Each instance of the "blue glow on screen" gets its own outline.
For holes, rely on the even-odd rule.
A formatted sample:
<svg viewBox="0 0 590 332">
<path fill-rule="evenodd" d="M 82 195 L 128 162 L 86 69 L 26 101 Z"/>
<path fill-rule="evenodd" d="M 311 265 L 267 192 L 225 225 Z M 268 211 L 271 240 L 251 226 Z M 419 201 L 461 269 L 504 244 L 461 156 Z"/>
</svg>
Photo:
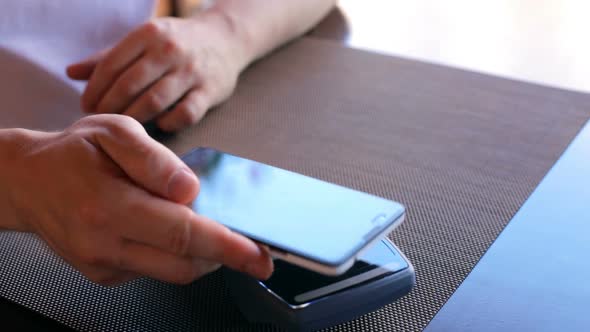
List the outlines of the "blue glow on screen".
<svg viewBox="0 0 590 332">
<path fill-rule="evenodd" d="M 209 149 L 195 149 L 194 151 L 182 158 L 199 177 L 201 187 L 199 197 L 191 204 L 195 211 L 221 223 L 236 231 L 264 243 L 316 260 L 335 265 L 343 262 L 366 242 L 362 238 L 375 227 L 371 221 L 378 215 L 384 213 L 392 223 L 403 213 L 403 207 L 398 203 L 267 165 Z"/>
</svg>

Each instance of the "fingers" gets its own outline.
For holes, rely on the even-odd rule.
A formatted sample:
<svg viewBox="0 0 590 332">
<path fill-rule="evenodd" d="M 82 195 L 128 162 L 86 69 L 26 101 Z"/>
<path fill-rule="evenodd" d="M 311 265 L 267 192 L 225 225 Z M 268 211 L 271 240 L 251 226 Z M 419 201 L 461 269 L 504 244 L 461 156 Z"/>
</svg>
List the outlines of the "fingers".
<svg viewBox="0 0 590 332">
<path fill-rule="evenodd" d="M 92 117 L 99 126 L 95 137 L 101 147 L 124 172 L 136 183 L 150 192 L 178 203 L 185 204 L 195 199 L 199 190 L 199 183 L 197 178 L 191 170 L 170 150 L 150 137 L 145 131 L 140 124 L 128 117 L 120 115 L 104 115 Z"/>
<path fill-rule="evenodd" d="M 96 267 L 94 266 L 89 266 L 79 265 L 75 267 L 89 280 L 97 284 L 104 286 L 114 286 L 125 283 L 138 278 L 142 275 L 132 272 L 122 271 L 117 269 Z"/>
<path fill-rule="evenodd" d="M 71 79 L 78 80 L 88 80 L 91 76 L 95 69 L 99 61 L 103 58 L 107 51 L 102 51 L 93 55 L 88 58 L 76 63 L 69 65 L 66 69 L 66 73 Z"/>
<path fill-rule="evenodd" d="M 93 112 L 100 101 L 108 89 L 124 71 L 142 55 L 145 49 L 148 40 L 142 37 L 142 30 L 136 30 L 129 35 L 106 54 L 102 60 L 98 63 L 82 96 L 82 106 L 85 111 L 89 112 Z"/>
<path fill-rule="evenodd" d="M 170 66 L 168 62 L 163 60 L 161 56 L 156 55 L 154 51 L 145 55 L 136 61 L 126 70 L 120 75 L 100 100 L 94 111 L 97 113 L 122 113 L 124 109 L 131 105 L 134 101 L 166 72 Z"/>
<path fill-rule="evenodd" d="M 186 285 L 220 268 L 220 263 L 193 257 L 175 255 L 149 246 L 132 241 L 124 240 L 119 250 L 116 262 L 112 267 L 106 267 L 78 264 L 75 267 L 80 271 L 92 282 L 105 286 L 112 286 L 120 284 L 136 279 L 141 276 L 144 276 L 165 282 Z M 255 273 L 244 271 L 259 279 L 267 279 L 271 273 L 263 272 L 264 273 L 257 272 Z"/>
<path fill-rule="evenodd" d="M 196 254 L 200 257 L 207 260 L 219 262 L 231 268 L 248 273 L 258 278 L 265 279 L 269 277 L 273 269 L 272 261 L 268 253 L 252 241 L 230 230 L 226 227 L 205 217 L 196 215 L 189 224 L 190 240 L 187 246 L 190 253 Z"/>
<path fill-rule="evenodd" d="M 178 284 L 188 284 L 205 275 L 218 269 L 221 264 L 196 258 L 175 255 L 152 247 L 131 241 L 124 241 L 119 262 L 119 268 L 126 271 L 130 271 L 166 282 Z"/>
<path fill-rule="evenodd" d="M 137 278 L 139 276 L 136 273 L 124 271 L 114 268 L 88 261 L 88 259 L 84 257 L 79 252 L 71 253 L 57 245 L 52 241 L 45 239 L 52 249 L 70 265 L 77 269 L 81 273 L 89 280 L 103 286 L 114 286 Z"/>
<path fill-rule="evenodd" d="M 90 78 L 82 97 L 82 108 L 88 113 L 116 113 L 128 115 L 143 123 L 156 118 L 161 130 L 173 132 L 199 121 L 211 105 L 220 102 L 218 96 L 227 96 L 235 84 L 234 67 L 223 63 L 211 65 L 211 49 L 206 45 L 200 46 L 193 43 L 192 30 L 183 21 L 169 20 L 154 20 L 143 25 L 130 34 L 102 58 L 98 63 L 86 64 L 77 64 L 67 69 L 71 76 L 81 78 Z"/>
<path fill-rule="evenodd" d="M 130 116 L 142 123 L 152 119 L 172 106 L 176 101 L 180 99 L 193 84 L 191 77 L 186 72 L 174 71 L 163 76 L 150 88 L 137 99 L 123 114 Z"/>
<path fill-rule="evenodd" d="M 205 114 L 209 106 L 208 99 L 203 91 L 198 89 L 193 89 L 187 93 L 185 97 L 170 111 L 160 116 L 157 120 L 158 127 L 163 130 L 169 132 L 173 132 L 181 129 L 198 122 Z"/>
<path fill-rule="evenodd" d="M 146 195 L 138 194 L 126 197 L 124 201 L 132 205 L 133 216 L 119 216 L 119 220 L 126 220 L 126 222 L 115 225 L 122 236 L 127 239 L 169 252 L 174 255 L 196 257 L 206 261 L 221 263 L 234 269 L 246 272 L 260 278 L 267 278 L 272 272 L 273 267 L 268 251 L 260 247 L 252 241 L 230 230 L 226 227 L 205 217 L 196 215 L 187 207 Z M 124 211 L 124 207 L 118 210 Z"/>
</svg>

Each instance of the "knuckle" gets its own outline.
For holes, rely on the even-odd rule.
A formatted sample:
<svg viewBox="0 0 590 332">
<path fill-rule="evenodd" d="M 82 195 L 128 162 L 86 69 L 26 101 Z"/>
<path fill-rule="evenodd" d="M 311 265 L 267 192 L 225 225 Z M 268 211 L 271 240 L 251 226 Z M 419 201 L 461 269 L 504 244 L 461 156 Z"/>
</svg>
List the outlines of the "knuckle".
<svg viewBox="0 0 590 332">
<path fill-rule="evenodd" d="M 222 264 L 206 261 L 200 261 L 190 262 L 186 261 L 188 262 L 184 266 L 177 270 L 177 274 L 175 278 L 174 282 L 178 284 L 189 284 L 202 277 L 220 268 Z"/>
<path fill-rule="evenodd" d="M 234 232 L 232 231 L 227 227 L 223 226 L 221 230 L 218 234 L 218 241 L 220 241 L 222 243 L 227 243 L 232 241 L 234 236 Z"/>
<path fill-rule="evenodd" d="M 151 91 L 146 94 L 146 100 L 147 108 L 153 111 L 159 111 L 163 109 L 164 105 L 164 99 L 160 92 L 156 91 Z"/>
<path fill-rule="evenodd" d="M 143 128 L 137 121 L 132 118 L 128 116 L 117 114 L 109 114 L 104 116 L 102 126 L 107 132 L 111 137 L 117 140 L 125 140 L 131 137 L 135 133 L 139 130 L 143 130 Z"/>
<path fill-rule="evenodd" d="M 170 249 L 173 253 L 181 256 L 185 256 L 189 254 L 190 248 L 191 237 L 190 228 L 190 223 L 192 219 L 193 214 L 191 210 L 187 208 L 183 208 L 178 222 L 173 226 L 171 228 L 168 235 L 169 242 L 168 245 Z"/>
<path fill-rule="evenodd" d="M 90 129 L 94 128 L 94 124 L 96 115 L 92 115 L 90 116 L 84 117 L 81 119 L 75 122 L 64 130 L 64 134 L 78 136 L 82 134 L 80 133 Z"/>
<path fill-rule="evenodd" d="M 84 248 L 78 251 L 79 260 L 85 265 L 94 267 L 105 266 L 110 265 L 110 260 L 108 256 L 101 254 L 99 250 L 95 250 L 94 248 Z"/>
<path fill-rule="evenodd" d="M 117 122 L 117 115 L 111 114 L 98 114 L 96 115 L 92 115 L 84 118 L 79 121 L 80 122 L 87 122 L 95 127 L 106 128 L 110 128 L 118 125 Z"/>
<path fill-rule="evenodd" d="M 194 61 L 190 61 L 184 65 L 184 72 L 191 74 L 193 74 L 199 72 L 200 66 Z"/>
<path fill-rule="evenodd" d="M 221 230 L 215 233 L 215 237 L 214 241 L 217 245 L 213 248 L 213 256 L 219 259 L 224 261 L 229 258 L 232 258 L 232 254 L 227 252 L 227 250 L 230 246 L 228 245 L 234 241 L 235 241 L 234 234 L 229 228 L 223 226 Z"/>
<path fill-rule="evenodd" d="M 104 127 L 105 123 L 108 123 L 109 119 L 108 114 L 97 114 L 88 116 L 82 118 L 73 123 L 70 127 L 68 127 L 67 131 L 72 133 L 81 130 L 94 129 Z"/>
<path fill-rule="evenodd" d="M 179 114 L 178 113 L 179 123 L 183 126 L 189 126 L 198 122 L 200 118 L 196 109 L 192 109 L 186 106 L 178 110 Z"/>
<path fill-rule="evenodd" d="M 93 272 L 95 273 L 90 273 L 84 274 L 86 278 L 93 282 L 94 283 L 100 285 L 100 286 L 111 287 L 119 284 L 121 278 L 118 273 L 102 272 Z"/>
<path fill-rule="evenodd" d="M 165 39 L 162 45 L 161 52 L 164 57 L 172 57 L 176 55 L 181 53 L 181 50 L 180 46 L 175 40 L 171 39 Z"/>
<path fill-rule="evenodd" d="M 111 128 L 115 130 L 117 130 L 124 133 L 128 133 L 131 129 L 134 129 L 141 126 L 139 123 L 132 118 L 127 116 L 116 114 L 118 115 L 116 115 L 110 119 Z"/>
<path fill-rule="evenodd" d="M 180 105 L 177 110 L 178 114 L 179 121 L 182 125 L 187 126 L 192 125 L 198 122 L 204 115 L 207 109 L 206 103 L 203 100 L 203 98 L 192 98 L 188 100 Z"/>
<path fill-rule="evenodd" d="M 118 97 L 122 98 L 129 97 L 133 97 L 140 91 L 140 87 L 138 83 L 140 81 L 139 76 L 143 76 L 143 73 L 139 71 L 138 75 L 134 75 L 134 77 L 129 77 L 117 83 L 117 84 L 114 88 Z"/>
<path fill-rule="evenodd" d="M 150 21 L 146 23 L 141 27 L 141 32 L 145 34 L 149 37 L 153 37 L 161 35 L 163 33 L 163 29 L 162 25 L 155 21 Z"/>
<path fill-rule="evenodd" d="M 170 20 L 152 20 L 152 21 L 145 23 L 142 28 L 142 32 L 148 38 L 157 42 L 153 46 L 160 51 L 158 52 L 164 56 L 176 54 L 180 49 L 179 45 L 174 38 L 174 34 L 173 27 Z"/>
<path fill-rule="evenodd" d="M 187 285 L 191 283 L 197 279 L 201 276 L 195 268 L 185 268 L 187 269 L 180 270 L 176 276 L 174 282 L 181 285 Z"/>
</svg>

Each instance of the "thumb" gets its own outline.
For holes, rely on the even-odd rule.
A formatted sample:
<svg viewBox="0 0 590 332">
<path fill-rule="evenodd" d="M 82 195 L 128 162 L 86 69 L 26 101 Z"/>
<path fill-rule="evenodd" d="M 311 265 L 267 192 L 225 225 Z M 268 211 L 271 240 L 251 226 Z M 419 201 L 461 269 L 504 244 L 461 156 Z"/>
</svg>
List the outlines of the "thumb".
<svg viewBox="0 0 590 332">
<path fill-rule="evenodd" d="M 69 78 L 76 80 L 88 80 L 91 76 L 96 66 L 105 55 L 107 50 L 103 50 L 87 58 L 76 63 L 70 64 L 66 69 L 66 73 Z"/>
<path fill-rule="evenodd" d="M 94 136 L 101 147 L 123 170 L 134 182 L 151 192 L 169 200 L 182 204 L 187 204 L 196 198 L 199 190 L 199 181 L 195 174 L 188 168 L 184 162 L 170 150 L 149 136 L 139 122 L 127 116 L 110 114 L 91 116 L 101 121 L 99 134 Z"/>
</svg>

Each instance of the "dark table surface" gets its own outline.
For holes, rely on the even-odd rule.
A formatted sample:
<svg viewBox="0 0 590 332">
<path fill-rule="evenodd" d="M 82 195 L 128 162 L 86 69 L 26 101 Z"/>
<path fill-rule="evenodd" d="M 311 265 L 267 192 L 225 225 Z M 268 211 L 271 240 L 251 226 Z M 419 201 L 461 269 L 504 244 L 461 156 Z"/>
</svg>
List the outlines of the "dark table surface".
<svg viewBox="0 0 590 332">
<path fill-rule="evenodd" d="M 317 37 L 338 40 L 347 45 L 384 53 L 430 61 L 543 84 L 584 91 L 588 91 L 590 86 L 590 44 L 585 42 L 590 23 L 585 17 L 590 5 L 575 0 L 527 0 L 523 1 L 499 0 L 485 4 L 462 1 L 441 2 L 421 0 L 412 2 L 393 0 L 386 1 L 372 0 L 365 1 L 341 0 L 339 10 L 332 13 L 312 34 Z M 590 252 L 590 214 L 587 203 L 590 184 L 590 127 L 586 127 L 579 135 L 455 293 L 427 327 L 426 331 L 586 331 L 590 325 L 586 302 L 590 299 L 590 267 L 585 256 Z M 62 326 L 0 298 L 0 312 L 24 329 L 63 330 Z"/>
<path fill-rule="evenodd" d="M 586 126 L 558 161 L 465 280 L 424 331 L 589 331 L 590 319 L 588 303 L 590 299 L 590 264 L 587 256 L 590 252 L 590 210 L 587 205 L 590 194 L 590 124 Z"/>
<path fill-rule="evenodd" d="M 427 331 L 589 331 L 590 317 L 587 304 L 590 299 L 590 265 L 586 256 L 590 253 L 590 210 L 587 202 L 590 195 L 590 127 L 587 125 L 533 193 L 477 265 L 427 327 Z M 590 88 L 590 46 L 584 40 L 590 24 L 581 13 L 588 5 L 580 2 L 552 0 L 538 1 L 532 0 L 518 1 L 502 0 L 485 3 L 465 1 L 366 1 L 340 0 L 339 10 L 331 14 L 313 33 L 317 37 L 338 40 L 350 46 L 393 55 L 418 59 L 546 85 L 588 92 Z"/>
</svg>

